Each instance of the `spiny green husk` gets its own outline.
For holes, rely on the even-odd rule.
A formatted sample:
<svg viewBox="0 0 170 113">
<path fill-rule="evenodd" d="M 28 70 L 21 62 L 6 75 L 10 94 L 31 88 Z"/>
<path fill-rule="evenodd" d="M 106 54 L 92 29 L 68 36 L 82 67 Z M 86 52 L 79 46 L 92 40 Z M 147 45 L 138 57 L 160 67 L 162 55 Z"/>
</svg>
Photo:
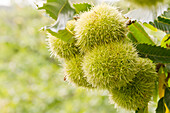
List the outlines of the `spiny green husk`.
<svg viewBox="0 0 170 113">
<path fill-rule="evenodd" d="M 83 65 L 83 69 L 87 78 L 87 81 L 93 85 L 95 87 L 102 89 L 112 88 L 125 86 L 128 83 L 135 77 L 135 75 L 138 71 L 137 67 L 138 65 L 137 60 L 138 56 L 135 48 L 129 43 L 118 42 L 114 42 L 107 45 L 101 46 L 97 48 L 95 48 L 84 56 L 84 59 L 82 65 Z"/>
<path fill-rule="evenodd" d="M 79 50 L 77 46 L 75 46 L 75 42 L 71 43 L 69 43 L 65 42 L 60 39 L 53 36 L 49 36 L 48 41 L 50 50 L 52 55 L 54 55 L 56 57 L 63 58 L 67 60 L 68 60 L 73 57 L 75 57 L 76 54 L 79 54 Z"/>
<path fill-rule="evenodd" d="M 75 45 L 76 41 L 72 42 L 74 43 L 69 43 L 65 42 L 60 39 L 50 35 L 49 36 L 48 40 L 47 38 L 49 46 L 49 47 L 52 55 L 56 56 L 60 58 L 64 58 L 64 59 L 68 60 L 76 55 L 80 53 L 78 47 Z M 72 21 L 68 21 L 66 26 L 70 31 L 74 32 L 75 23 L 76 21 L 74 20 L 70 20 Z"/>
<path fill-rule="evenodd" d="M 121 87 L 122 88 L 117 88 L 109 89 L 110 95 L 111 93 L 110 100 L 119 106 L 126 109 L 133 110 L 138 110 L 136 109 L 145 107 L 150 100 L 153 93 L 154 88 L 155 84 L 155 82 L 157 79 L 155 68 L 155 65 L 148 59 L 144 59 L 140 58 L 138 59 L 139 63 L 139 71 L 136 75 L 136 76 L 133 80 L 133 82 L 128 83 L 127 86 Z"/>
<path fill-rule="evenodd" d="M 166 0 L 126 0 L 129 2 L 135 5 L 143 7 L 148 7 L 157 6 L 159 2 L 160 3 L 162 3 Z"/>
<path fill-rule="evenodd" d="M 92 49 L 92 48 L 97 46 L 98 45 L 108 44 L 109 43 L 114 41 L 123 40 L 125 37 L 127 31 L 125 21 L 126 23 L 126 21 L 118 10 L 110 5 L 103 4 L 101 5 L 95 6 L 91 11 L 85 12 L 80 15 L 80 19 L 77 21 L 75 29 L 77 41 L 77 45 L 79 45 L 81 50 L 81 52 L 85 52 Z"/>
<path fill-rule="evenodd" d="M 69 59 L 71 60 L 65 62 L 64 71 L 67 78 L 69 82 L 77 86 L 85 87 L 88 88 L 92 88 L 92 86 L 89 82 L 88 84 L 86 77 L 84 77 L 84 73 L 82 69 L 81 62 L 82 64 L 82 57 L 78 56 L 74 57 L 76 58 Z"/>
</svg>

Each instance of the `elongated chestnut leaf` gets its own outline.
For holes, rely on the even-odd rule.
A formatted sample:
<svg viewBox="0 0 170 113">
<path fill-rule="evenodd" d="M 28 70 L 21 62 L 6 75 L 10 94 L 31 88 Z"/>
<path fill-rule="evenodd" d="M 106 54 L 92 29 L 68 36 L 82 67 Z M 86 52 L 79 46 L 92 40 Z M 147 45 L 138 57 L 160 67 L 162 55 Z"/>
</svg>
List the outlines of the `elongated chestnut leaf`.
<svg viewBox="0 0 170 113">
<path fill-rule="evenodd" d="M 170 49 L 162 48 L 164 47 L 154 45 L 142 44 L 137 44 L 137 45 L 136 47 L 139 53 L 140 57 L 147 58 L 151 59 L 153 62 L 158 63 L 170 63 Z"/>
<path fill-rule="evenodd" d="M 154 45 L 155 44 L 149 36 L 144 29 L 139 23 L 135 22 L 136 23 L 133 23 L 130 25 L 128 27 L 130 31 L 130 33 L 131 34 L 127 35 L 131 37 L 129 38 L 133 41 L 137 41 L 138 43 L 142 43 L 153 44 Z"/>
<path fill-rule="evenodd" d="M 170 18 L 162 17 L 164 16 L 159 16 L 157 20 L 153 21 L 155 22 L 150 24 L 154 25 L 153 26 L 159 29 L 165 31 L 168 35 L 170 32 Z"/>
</svg>

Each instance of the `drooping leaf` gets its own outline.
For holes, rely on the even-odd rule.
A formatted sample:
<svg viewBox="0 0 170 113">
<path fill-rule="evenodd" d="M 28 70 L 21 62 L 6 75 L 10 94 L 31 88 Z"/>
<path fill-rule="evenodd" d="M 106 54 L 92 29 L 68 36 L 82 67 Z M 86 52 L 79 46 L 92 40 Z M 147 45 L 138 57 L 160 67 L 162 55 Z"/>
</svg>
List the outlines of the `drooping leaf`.
<svg viewBox="0 0 170 113">
<path fill-rule="evenodd" d="M 158 107 L 156 109 L 156 113 L 165 113 L 166 109 L 164 103 L 164 97 L 162 97 L 158 102 Z"/>
<path fill-rule="evenodd" d="M 79 13 L 81 12 L 88 11 L 90 8 L 91 10 L 92 5 L 88 3 L 76 3 L 78 4 L 73 4 L 74 9 L 75 7 L 76 13 L 80 14 Z"/>
<path fill-rule="evenodd" d="M 170 63 L 170 49 L 167 49 L 160 46 L 153 45 L 143 44 L 138 44 L 136 47 L 139 53 L 140 57 L 147 58 L 151 59 L 153 62 L 158 63 Z"/>
<path fill-rule="evenodd" d="M 67 28 L 66 30 L 66 24 L 68 20 L 72 19 L 74 14 L 75 14 L 75 10 L 72 8 L 71 7 L 68 1 L 69 0 L 47 0 L 47 3 L 44 4 L 43 7 L 38 8 L 41 9 L 45 9 L 48 14 L 54 19 L 57 20 L 53 26 L 47 26 L 43 28 L 46 30 L 54 36 L 61 39 L 62 40 L 67 42 L 71 42 L 70 41 L 74 35 L 72 34 L 74 33 L 70 32 Z"/>
<path fill-rule="evenodd" d="M 154 25 L 153 26 L 159 29 L 165 31 L 168 35 L 170 32 L 170 19 L 165 17 L 159 16 L 157 20 L 153 21 L 155 22 L 150 24 Z"/>
<path fill-rule="evenodd" d="M 130 35 L 131 37 L 132 35 L 134 36 L 129 38 L 135 38 L 132 40 L 135 40 L 140 43 L 142 43 L 153 44 L 154 46 L 154 43 L 144 29 L 139 23 L 135 22 L 136 23 L 133 23 L 129 26 L 128 27 L 130 31 L 131 35 Z"/>
<path fill-rule="evenodd" d="M 170 87 L 169 87 L 165 89 L 165 96 L 164 97 L 165 103 L 170 111 Z"/>
<path fill-rule="evenodd" d="M 70 43 L 74 40 L 73 36 L 75 35 L 71 34 L 73 33 L 67 30 L 68 29 L 60 30 L 57 32 L 56 32 L 52 30 L 53 28 L 47 28 L 46 30 L 52 35 L 56 37 L 61 39 L 62 40 L 66 42 L 70 42 Z M 55 29 L 56 28 L 54 28 L 54 29 Z"/>
</svg>

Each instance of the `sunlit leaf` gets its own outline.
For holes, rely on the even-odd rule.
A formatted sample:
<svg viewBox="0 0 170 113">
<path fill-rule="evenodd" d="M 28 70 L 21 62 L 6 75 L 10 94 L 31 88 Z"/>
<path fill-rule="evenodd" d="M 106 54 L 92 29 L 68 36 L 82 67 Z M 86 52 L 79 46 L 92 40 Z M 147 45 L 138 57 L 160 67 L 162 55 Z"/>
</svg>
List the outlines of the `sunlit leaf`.
<svg viewBox="0 0 170 113">
<path fill-rule="evenodd" d="M 156 28 L 149 24 L 145 23 L 142 24 L 153 31 L 157 31 L 157 28 Z"/>
<path fill-rule="evenodd" d="M 140 24 L 136 22 L 137 23 L 133 23 L 129 26 L 128 27 L 130 31 L 131 35 L 129 36 L 133 36 L 134 39 L 132 40 L 135 40 L 140 43 L 141 43 L 153 44 L 154 46 L 154 43 L 144 29 Z"/>
<path fill-rule="evenodd" d="M 160 45 L 163 38 L 166 34 L 166 33 L 161 30 L 158 29 L 149 24 L 145 23 L 144 22 L 143 27 L 146 32 L 150 37 L 152 40 L 156 45 Z"/>
<path fill-rule="evenodd" d="M 159 5 L 156 7 L 149 8 L 143 7 L 139 8 L 129 11 L 126 15 L 125 13 L 125 17 L 128 17 L 132 19 L 132 20 L 136 20 L 142 22 L 142 23 L 147 22 L 147 23 L 152 22 L 158 17 L 156 16 L 158 16 L 162 15 L 164 11 L 167 11 L 168 7 L 168 5 Z"/>
</svg>

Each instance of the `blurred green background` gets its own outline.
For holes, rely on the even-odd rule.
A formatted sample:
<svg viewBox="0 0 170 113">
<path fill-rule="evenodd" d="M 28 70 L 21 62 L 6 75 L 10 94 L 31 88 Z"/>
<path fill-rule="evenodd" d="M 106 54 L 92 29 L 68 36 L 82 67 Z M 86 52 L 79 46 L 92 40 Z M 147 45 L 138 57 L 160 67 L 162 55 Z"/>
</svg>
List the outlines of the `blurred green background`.
<svg viewBox="0 0 170 113">
<path fill-rule="evenodd" d="M 57 60 L 50 56 L 46 42 L 46 36 L 45 32 L 39 30 L 44 26 L 52 23 L 52 20 L 42 13 L 37 10 L 31 6 L 25 6 L 13 4 L 9 6 L 0 6 L 0 113 L 117 113 L 113 105 L 109 104 L 108 97 L 102 95 L 96 91 L 88 91 L 85 89 L 75 87 L 68 83 L 63 80 L 64 76 L 62 72 L 62 68 Z M 122 113 L 122 111 L 119 112 Z"/>
</svg>

